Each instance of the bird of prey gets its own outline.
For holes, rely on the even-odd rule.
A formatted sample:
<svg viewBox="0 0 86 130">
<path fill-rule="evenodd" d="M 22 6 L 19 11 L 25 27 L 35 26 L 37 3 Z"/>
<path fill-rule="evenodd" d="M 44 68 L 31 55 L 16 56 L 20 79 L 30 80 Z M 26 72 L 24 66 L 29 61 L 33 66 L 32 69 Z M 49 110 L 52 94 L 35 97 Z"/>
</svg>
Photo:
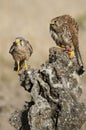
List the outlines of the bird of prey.
<svg viewBox="0 0 86 130">
<path fill-rule="evenodd" d="M 15 66 L 14 70 L 17 70 L 19 72 L 21 68 L 28 69 L 29 68 L 28 61 L 33 52 L 33 48 L 32 47 L 28 41 L 21 37 L 17 37 L 10 48 L 9 52 L 12 56 L 15 62 Z M 23 63 L 23 67 L 22 65 Z"/>
<path fill-rule="evenodd" d="M 76 57 L 78 66 L 79 66 L 80 70 L 79 69 L 81 75 L 84 72 L 83 67 L 83 63 L 79 48 L 78 33 L 78 25 L 74 18 L 70 17 L 72 16 L 67 15 L 63 15 L 52 19 L 50 23 L 50 30 L 51 36 L 55 42 L 57 46 L 64 50 L 68 53 L 70 58 L 72 58 Z"/>
</svg>

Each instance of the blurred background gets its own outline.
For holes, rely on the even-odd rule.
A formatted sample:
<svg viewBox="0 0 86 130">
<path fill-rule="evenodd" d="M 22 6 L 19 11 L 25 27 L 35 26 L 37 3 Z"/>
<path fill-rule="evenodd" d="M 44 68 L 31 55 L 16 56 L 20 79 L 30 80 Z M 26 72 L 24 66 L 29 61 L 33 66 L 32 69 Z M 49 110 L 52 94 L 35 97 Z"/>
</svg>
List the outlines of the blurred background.
<svg viewBox="0 0 86 130">
<path fill-rule="evenodd" d="M 57 16 L 61 15 L 68 14 L 75 18 L 78 21 L 79 25 L 79 32 L 80 50 L 83 58 L 85 69 L 86 67 L 86 35 L 86 0 L 35 0 L 0 0 L 0 130 L 6 130 L 4 129 L 10 130 L 14 130 L 14 128 L 9 125 L 8 121 L 10 114 L 11 113 L 16 109 L 21 107 L 24 103 L 24 101 L 28 100 L 28 93 L 24 91 L 24 89 L 20 86 L 18 77 L 17 73 L 13 71 L 13 65 L 14 63 L 12 58 L 10 54 L 9 53 L 9 49 L 16 36 L 21 36 L 28 40 L 31 44 L 34 50 L 34 54 L 32 56 L 29 61 L 31 66 L 36 68 L 40 66 L 41 64 L 47 60 L 48 56 L 48 49 L 53 46 L 55 46 L 55 44 L 50 35 L 49 30 L 49 24 L 51 19 Z M 82 88 L 83 92 L 81 98 L 81 99 L 86 105 L 86 74 L 80 78 L 80 83 L 82 84 Z M 82 128 L 82 130 L 86 130 L 86 124 L 84 124 Z"/>
</svg>

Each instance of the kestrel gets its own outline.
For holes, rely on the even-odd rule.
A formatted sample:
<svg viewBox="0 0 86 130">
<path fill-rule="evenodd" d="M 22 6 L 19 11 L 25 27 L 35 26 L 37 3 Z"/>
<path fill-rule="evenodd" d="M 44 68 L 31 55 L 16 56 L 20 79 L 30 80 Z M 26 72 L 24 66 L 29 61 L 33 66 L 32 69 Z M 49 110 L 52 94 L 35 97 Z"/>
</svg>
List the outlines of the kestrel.
<svg viewBox="0 0 86 130">
<path fill-rule="evenodd" d="M 83 63 L 79 49 L 78 33 L 78 25 L 74 18 L 70 17 L 72 16 L 67 15 L 63 15 L 58 17 L 57 17 L 51 20 L 50 25 L 50 30 L 51 36 L 55 42 L 58 47 L 59 47 L 68 53 L 70 58 L 74 58 L 74 56 L 76 57 L 78 65 L 79 65 L 80 69 L 80 73 L 83 73 L 84 72 L 83 67 Z"/>
<path fill-rule="evenodd" d="M 18 73 L 21 68 L 21 65 L 23 64 L 23 67 L 22 68 L 27 69 L 29 68 L 28 61 L 33 52 L 33 48 L 32 47 L 28 41 L 21 37 L 17 37 L 13 43 L 13 44 L 10 49 L 9 52 L 12 56 L 15 62 L 15 71 L 17 67 L 17 69 Z"/>
</svg>

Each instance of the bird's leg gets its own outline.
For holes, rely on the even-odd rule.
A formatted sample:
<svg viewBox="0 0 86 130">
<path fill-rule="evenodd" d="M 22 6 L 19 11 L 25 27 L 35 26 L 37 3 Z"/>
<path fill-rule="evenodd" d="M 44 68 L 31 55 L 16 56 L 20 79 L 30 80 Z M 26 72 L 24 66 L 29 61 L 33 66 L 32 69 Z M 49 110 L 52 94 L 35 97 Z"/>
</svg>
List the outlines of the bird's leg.
<svg viewBox="0 0 86 130">
<path fill-rule="evenodd" d="M 18 74 L 19 73 L 20 67 L 20 63 L 21 62 L 17 61 L 18 68 L 17 69 Z"/>
<path fill-rule="evenodd" d="M 29 68 L 27 64 L 27 61 L 25 59 L 23 68 L 26 70 Z"/>
</svg>

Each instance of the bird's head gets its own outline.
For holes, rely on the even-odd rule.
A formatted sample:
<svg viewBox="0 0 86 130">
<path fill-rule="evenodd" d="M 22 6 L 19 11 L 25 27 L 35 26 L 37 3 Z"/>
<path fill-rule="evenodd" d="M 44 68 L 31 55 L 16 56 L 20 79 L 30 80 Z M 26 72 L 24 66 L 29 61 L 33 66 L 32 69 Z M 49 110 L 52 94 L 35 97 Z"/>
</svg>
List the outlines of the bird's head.
<svg viewBox="0 0 86 130">
<path fill-rule="evenodd" d="M 50 29 L 53 28 L 51 29 L 56 29 L 62 26 L 63 22 L 63 20 L 59 17 L 55 17 L 57 18 L 52 19 L 50 23 Z"/>
<path fill-rule="evenodd" d="M 57 45 L 61 47 L 62 45 L 62 44 L 59 38 L 59 35 L 58 35 L 63 24 L 63 20 L 59 17 L 57 17 L 53 19 L 50 21 L 50 32 L 51 36 Z"/>
<path fill-rule="evenodd" d="M 25 46 L 26 42 L 27 42 L 24 38 L 20 37 L 17 37 L 14 42 L 14 44 L 16 44 L 18 46 Z"/>
<path fill-rule="evenodd" d="M 50 31 L 52 38 L 56 41 L 57 38 L 58 40 L 57 36 L 58 37 L 57 35 L 60 29 L 63 24 L 63 20 L 59 17 L 57 17 L 53 19 L 50 21 Z M 53 34 L 54 34 L 54 35 L 53 36 Z"/>
</svg>

